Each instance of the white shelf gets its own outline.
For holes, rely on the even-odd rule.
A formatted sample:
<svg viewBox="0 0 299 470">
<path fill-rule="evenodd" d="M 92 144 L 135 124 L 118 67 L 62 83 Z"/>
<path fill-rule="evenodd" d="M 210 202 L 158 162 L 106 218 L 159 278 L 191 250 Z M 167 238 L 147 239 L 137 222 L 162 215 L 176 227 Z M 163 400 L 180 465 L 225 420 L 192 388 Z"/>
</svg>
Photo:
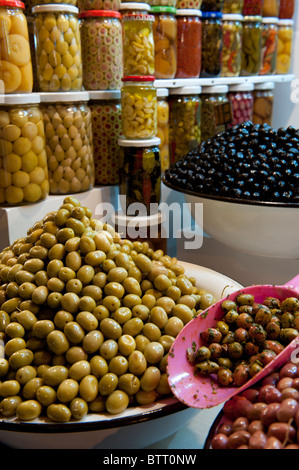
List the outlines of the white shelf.
<svg viewBox="0 0 299 470">
<path fill-rule="evenodd" d="M 174 88 L 188 86 L 201 86 L 224 85 L 235 85 L 243 83 L 253 83 L 276 82 L 274 83 L 291 82 L 296 76 L 292 74 L 280 75 L 274 75 L 254 76 L 224 77 L 212 78 L 203 78 L 181 79 L 157 79 L 154 83 L 157 88 Z"/>
</svg>

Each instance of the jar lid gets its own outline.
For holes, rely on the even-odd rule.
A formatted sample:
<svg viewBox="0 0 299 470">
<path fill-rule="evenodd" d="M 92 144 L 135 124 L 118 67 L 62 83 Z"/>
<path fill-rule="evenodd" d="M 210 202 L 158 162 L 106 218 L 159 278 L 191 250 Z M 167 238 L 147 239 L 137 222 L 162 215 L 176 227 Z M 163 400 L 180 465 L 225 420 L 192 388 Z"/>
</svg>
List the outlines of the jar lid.
<svg viewBox="0 0 299 470">
<path fill-rule="evenodd" d="M 145 3 L 133 2 L 129 2 L 125 3 L 121 3 L 119 9 L 120 10 L 143 10 L 150 11 L 151 8 L 149 4 Z"/>
<path fill-rule="evenodd" d="M 175 7 L 167 6 L 152 6 L 151 8 L 151 12 L 156 13 L 170 13 L 174 14 L 176 13 L 176 9 Z"/>
<path fill-rule="evenodd" d="M 122 138 L 118 139 L 118 144 L 122 147 L 146 147 L 159 146 L 161 143 L 161 139 L 157 137 L 152 137 L 154 138 L 148 139 L 133 140 Z"/>
<path fill-rule="evenodd" d="M 278 22 L 278 18 L 276 17 L 263 17 L 262 22 L 262 23 L 269 24 L 274 23 L 272 24 L 277 24 Z"/>
<path fill-rule="evenodd" d="M 162 223 L 164 219 L 162 212 L 158 212 L 147 216 L 137 216 L 127 215 L 122 211 L 118 211 L 111 214 L 111 219 L 112 223 L 122 226 L 127 226 L 134 223 L 134 227 L 138 226 L 139 227 L 148 227 L 158 225 Z"/>
<path fill-rule="evenodd" d="M 179 16 L 202 16 L 202 14 L 201 10 L 197 9 L 177 9 L 176 11 L 176 15 Z"/>
<path fill-rule="evenodd" d="M 22 94 L 4 94 L 0 95 L 0 103 L 3 104 L 9 105 L 28 104 L 28 105 L 41 103 L 40 102 L 40 94 L 38 93 L 27 93 Z"/>
<path fill-rule="evenodd" d="M 201 86 L 195 85 L 197 86 L 191 86 L 193 85 L 189 86 L 183 86 L 176 88 L 170 88 L 169 90 L 169 94 L 172 95 L 200 95 L 202 90 Z"/>
<path fill-rule="evenodd" d="M 66 4 L 44 4 L 42 5 L 37 5 L 32 8 L 32 13 L 54 12 L 65 12 L 77 14 L 79 13 L 79 8 L 75 6 Z"/>
<path fill-rule="evenodd" d="M 53 103 L 54 102 L 68 102 L 89 101 L 89 93 L 86 91 L 81 91 L 77 92 L 49 92 L 51 93 L 43 92 L 39 93 L 41 102 Z"/>
<path fill-rule="evenodd" d="M 261 22 L 263 18 L 263 17 L 258 15 L 252 16 L 247 15 L 249 16 L 243 16 L 243 21 L 250 22 Z"/>
<path fill-rule="evenodd" d="M 121 95 L 121 91 L 119 90 L 103 90 L 105 91 L 90 90 L 89 92 L 88 90 L 89 99 L 92 100 L 99 100 L 116 99 L 120 99 Z"/>
<path fill-rule="evenodd" d="M 25 8 L 25 4 L 23 2 L 16 0 L 0 0 L 0 6 L 12 7 L 16 7 L 24 9 Z"/>
<path fill-rule="evenodd" d="M 275 87 L 275 83 L 273 82 L 265 82 L 261 83 L 255 84 L 254 89 L 257 90 L 273 90 Z"/>
<path fill-rule="evenodd" d="M 168 88 L 157 88 L 157 97 L 159 98 L 163 97 L 167 97 L 169 95 L 169 91 Z"/>
<path fill-rule="evenodd" d="M 207 93 L 210 94 L 217 93 L 215 94 L 227 93 L 229 89 L 228 85 L 217 85 L 213 86 L 206 86 L 202 87 L 202 92 L 203 94 Z"/>
<path fill-rule="evenodd" d="M 155 76 L 147 75 L 141 75 L 139 76 L 128 76 L 122 77 L 122 81 L 126 82 L 131 81 L 137 82 L 140 81 L 155 81 Z"/>
<path fill-rule="evenodd" d="M 243 15 L 239 14 L 223 14 L 222 17 L 223 21 L 243 21 Z"/>
<path fill-rule="evenodd" d="M 121 18 L 121 14 L 117 11 L 111 10 L 90 10 L 86 11 L 81 11 L 79 14 L 79 18 L 92 17 L 96 16 L 97 17 L 106 17 Z"/>
<path fill-rule="evenodd" d="M 209 18 L 216 19 L 221 19 L 222 17 L 222 13 L 220 12 L 208 12 L 204 11 L 206 12 L 202 12 L 202 17 L 205 19 L 211 19 Z"/>
<path fill-rule="evenodd" d="M 247 82 L 249 83 L 245 83 L 229 86 L 229 91 L 236 92 L 241 91 L 239 92 L 246 91 L 250 91 L 254 90 L 254 85 L 255 84 Z"/>
<path fill-rule="evenodd" d="M 293 26 L 294 24 L 294 20 L 290 19 L 279 19 L 278 24 L 278 25 L 285 26 Z"/>
</svg>

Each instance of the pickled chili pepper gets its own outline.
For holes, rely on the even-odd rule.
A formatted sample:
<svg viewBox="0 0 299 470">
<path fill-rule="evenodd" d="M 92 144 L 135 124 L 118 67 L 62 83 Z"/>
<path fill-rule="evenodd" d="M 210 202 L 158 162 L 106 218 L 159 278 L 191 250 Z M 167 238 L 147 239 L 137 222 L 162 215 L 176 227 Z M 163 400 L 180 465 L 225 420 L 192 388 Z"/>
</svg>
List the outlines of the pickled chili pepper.
<svg viewBox="0 0 299 470">
<path fill-rule="evenodd" d="M 243 24 L 242 54 L 241 75 L 256 75 L 259 73 L 261 61 L 261 52 L 262 30 L 262 17 L 258 16 L 251 17 L 247 16 L 248 17 L 244 17 Z"/>
<path fill-rule="evenodd" d="M 274 74 L 276 69 L 276 59 L 278 36 L 278 18 L 264 18 L 262 24 L 262 43 L 261 62 L 261 66 L 259 74 L 262 75 L 270 74 Z"/>
</svg>

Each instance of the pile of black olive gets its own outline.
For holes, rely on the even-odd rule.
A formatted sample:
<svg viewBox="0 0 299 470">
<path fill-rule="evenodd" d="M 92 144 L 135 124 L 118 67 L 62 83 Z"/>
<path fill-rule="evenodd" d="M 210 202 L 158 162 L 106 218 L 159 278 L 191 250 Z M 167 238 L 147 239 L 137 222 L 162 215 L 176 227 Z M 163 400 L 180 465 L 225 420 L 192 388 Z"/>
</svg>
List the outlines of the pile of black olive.
<svg viewBox="0 0 299 470">
<path fill-rule="evenodd" d="M 299 130 L 291 126 L 284 128 L 275 129 L 266 124 L 256 125 L 249 121 L 240 125 L 235 126 L 203 142 L 179 161 L 171 165 L 164 175 L 164 183 L 173 188 L 183 189 L 188 192 L 216 197 L 257 201 L 299 203 Z"/>
</svg>

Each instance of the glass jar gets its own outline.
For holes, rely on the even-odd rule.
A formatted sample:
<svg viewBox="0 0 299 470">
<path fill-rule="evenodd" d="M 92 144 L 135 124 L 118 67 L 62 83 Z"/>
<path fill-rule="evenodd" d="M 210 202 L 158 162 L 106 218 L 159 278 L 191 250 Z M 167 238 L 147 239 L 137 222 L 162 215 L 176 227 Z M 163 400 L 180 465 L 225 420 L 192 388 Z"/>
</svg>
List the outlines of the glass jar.
<svg viewBox="0 0 299 470">
<path fill-rule="evenodd" d="M 204 0 L 202 1 L 201 10 L 203 12 L 221 12 L 222 14 L 223 6 L 223 0 Z"/>
<path fill-rule="evenodd" d="M 201 97 L 202 101 L 201 116 L 201 140 L 202 142 L 225 130 L 225 129 L 231 125 L 232 117 L 231 106 L 228 97 L 228 85 L 217 85 L 215 86 L 211 86 L 203 87 Z"/>
<path fill-rule="evenodd" d="M 223 14 L 242 14 L 243 8 L 243 0 L 224 0 L 223 4 L 223 8 L 222 10 Z"/>
<path fill-rule="evenodd" d="M 274 74 L 276 70 L 276 57 L 277 53 L 278 31 L 278 18 L 267 17 L 262 19 L 262 43 L 261 60 L 260 75 L 267 75 Z"/>
<path fill-rule="evenodd" d="M 197 147 L 201 140 L 201 99 L 200 95 L 201 91 L 201 86 L 190 86 L 175 88 L 169 90 L 169 141 L 170 163 L 174 163 L 184 157 L 190 151 Z"/>
<path fill-rule="evenodd" d="M 120 0 L 78 0 L 78 6 L 80 10 L 80 11 L 101 10 L 107 10 L 118 11 L 120 8 Z"/>
<path fill-rule="evenodd" d="M 121 115 L 120 90 L 114 90 L 112 91 L 89 91 L 89 106 L 91 110 L 92 120 L 93 144 L 93 151 L 95 175 L 95 185 L 119 184 L 119 148 L 118 141 L 121 136 Z"/>
<path fill-rule="evenodd" d="M 24 12 L 25 7 L 23 2 L 11 0 L 10 1 L 0 0 L 0 30 L 1 44 L 0 49 L 1 53 L 0 68 L 0 87 L 1 93 L 31 93 L 33 86 L 33 78 L 32 61 L 29 41 L 29 37 L 27 21 Z"/>
<path fill-rule="evenodd" d="M 263 11 L 262 16 L 265 17 L 276 17 L 276 19 L 279 15 L 280 4 L 280 0 L 264 0 L 263 3 Z"/>
<path fill-rule="evenodd" d="M 293 36 L 294 20 L 279 20 L 278 25 L 278 39 L 277 46 L 276 69 L 276 74 L 286 74 L 290 72 L 292 55 Z"/>
<path fill-rule="evenodd" d="M 124 66 L 124 76 L 141 75 L 154 75 L 155 67 L 154 44 L 153 29 L 154 15 L 150 14 L 150 6 L 146 4 L 141 4 L 137 3 L 133 4 L 124 4 L 125 10 L 122 15 L 123 27 L 123 44 Z M 127 5 L 135 5 L 131 9 Z"/>
<path fill-rule="evenodd" d="M 280 0 L 279 18 L 282 19 L 293 19 L 293 17 L 295 9 L 295 1 L 293 0 Z"/>
<path fill-rule="evenodd" d="M 86 90 L 96 90 L 121 89 L 121 79 L 123 75 L 123 58 L 122 35 L 121 15 L 118 11 L 102 10 L 97 11 L 93 10 L 80 13 L 81 23 L 81 41 L 82 53 L 83 75 L 83 85 Z"/>
<path fill-rule="evenodd" d="M 123 205 L 122 208 L 126 212 L 130 205 L 136 203 L 141 203 L 145 214 L 150 214 L 151 204 L 159 204 L 161 195 L 161 170 L 159 146 L 161 140 L 157 137 L 152 139 L 138 140 L 119 139 L 120 151 L 120 182 L 119 191 Z"/>
<path fill-rule="evenodd" d="M 39 107 L 40 99 L 38 94 L 24 94 L 6 95 L 1 102 L 0 107 L 0 132 L 1 136 L 0 143 L 0 204 L 5 206 L 9 205 L 13 206 L 37 202 L 45 199 L 49 192 L 49 187 L 47 161 L 45 146 L 45 141 L 43 115 Z"/>
<path fill-rule="evenodd" d="M 127 77 L 123 77 L 123 85 L 121 91 L 122 123 L 122 135 L 127 139 L 147 139 L 156 136 L 157 130 L 157 93 L 154 84 L 155 77 L 151 76 L 131 76 Z"/>
<path fill-rule="evenodd" d="M 177 17 L 177 65 L 176 78 L 196 78 L 200 76 L 201 70 L 202 42 L 202 32 L 201 11 L 197 9 L 193 9 L 178 9 L 176 13 Z"/>
<path fill-rule="evenodd" d="M 46 148 L 49 174 L 50 194 L 63 194 L 78 193 L 92 189 L 94 182 L 94 170 L 92 136 L 92 126 L 91 111 L 88 105 L 89 96 L 87 92 L 67 93 L 59 92 L 61 93 L 40 93 L 41 99 L 41 107 L 44 119 Z"/>
<path fill-rule="evenodd" d="M 179 9 L 195 9 L 199 10 L 201 9 L 202 1 L 203 0 L 177 0 L 176 3 L 176 8 Z"/>
<path fill-rule="evenodd" d="M 32 61 L 33 82 L 32 89 L 33 92 L 37 92 L 38 90 L 37 73 L 35 57 L 35 53 L 34 34 L 34 21 L 32 16 L 27 16 L 27 21 L 29 37 L 30 50 Z"/>
<path fill-rule="evenodd" d="M 155 75 L 157 79 L 165 79 L 174 78 L 177 70 L 177 22 L 175 14 L 176 13 L 176 9 L 172 7 L 164 7 L 159 6 L 151 8 L 151 10 L 154 15 L 155 19 L 153 26 L 154 45 L 155 57 Z"/>
<path fill-rule="evenodd" d="M 169 160 L 169 106 L 167 98 L 169 94 L 168 89 L 164 88 L 157 88 L 157 100 L 158 98 L 157 107 L 157 136 L 161 142 L 159 146 L 160 150 L 161 168 L 162 174 L 168 168 L 170 163 Z"/>
<path fill-rule="evenodd" d="M 229 87 L 228 97 L 231 104 L 232 115 L 232 119 L 231 126 L 234 126 L 243 123 L 247 121 L 252 121 L 253 113 L 253 95 L 254 85 L 251 83 L 243 83 L 245 84 L 234 85 Z"/>
<path fill-rule="evenodd" d="M 78 7 L 63 4 L 40 5 L 33 7 L 32 11 L 34 15 L 34 30 L 36 50 L 37 77 L 38 81 L 39 91 L 45 92 L 72 91 L 80 91 L 82 87 L 82 72 L 81 43 L 78 14 Z"/>
<path fill-rule="evenodd" d="M 243 31 L 242 48 L 242 52 L 241 75 L 245 76 L 249 75 L 250 76 L 256 75 L 259 73 L 261 61 L 262 30 L 262 17 L 256 16 L 250 17 L 248 16 L 243 18 Z"/>
<path fill-rule="evenodd" d="M 243 15 L 246 16 L 262 16 L 263 8 L 263 4 L 264 0 L 244 0 L 243 9 Z"/>
<path fill-rule="evenodd" d="M 243 16 L 235 14 L 224 14 L 223 17 L 223 45 L 222 54 L 221 77 L 232 77 L 239 76 L 241 71 L 242 49 Z"/>
<path fill-rule="evenodd" d="M 147 3 L 152 6 L 167 6 L 175 8 L 177 3 L 177 0 L 148 0 L 148 2 Z"/>
<path fill-rule="evenodd" d="M 202 12 L 202 52 L 201 75 L 202 78 L 210 78 L 219 77 L 221 72 L 222 54 L 223 35 L 222 34 L 222 14 L 220 13 Z"/>
<path fill-rule="evenodd" d="M 30 9 L 28 13 L 31 14 L 31 8 L 38 5 L 49 4 L 58 4 L 56 5 L 62 4 L 66 4 L 70 5 L 77 6 L 77 0 L 65 0 L 63 1 L 59 0 L 29 0 L 29 2 L 26 1 L 26 8 L 28 2 L 30 6 Z"/>
<path fill-rule="evenodd" d="M 254 100 L 253 112 L 253 116 L 252 120 L 254 124 L 260 124 L 258 125 L 267 124 L 272 126 L 272 122 L 274 99 L 274 90 L 275 84 L 272 82 L 265 82 L 260 84 L 256 84 L 253 94 Z"/>
</svg>

